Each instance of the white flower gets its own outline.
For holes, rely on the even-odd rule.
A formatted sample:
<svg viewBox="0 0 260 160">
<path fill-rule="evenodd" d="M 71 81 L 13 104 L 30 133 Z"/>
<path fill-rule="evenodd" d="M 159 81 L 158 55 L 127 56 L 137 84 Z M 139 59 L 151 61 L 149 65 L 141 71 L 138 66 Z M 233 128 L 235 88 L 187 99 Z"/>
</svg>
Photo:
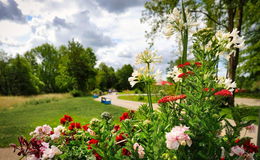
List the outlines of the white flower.
<svg viewBox="0 0 260 160">
<path fill-rule="evenodd" d="M 130 83 L 131 87 L 132 87 L 137 83 L 139 82 L 138 79 L 139 74 L 140 75 L 138 71 L 136 70 L 134 70 L 133 74 L 132 72 L 132 77 L 129 77 L 128 80 Z"/>
<path fill-rule="evenodd" d="M 161 56 L 157 56 L 155 52 L 152 52 L 148 50 L 146 50 L 140 53 L 136 56 L 136 64 L 145 64 L 150 63 L 148 64 L 153 63 L 157 63 L 161 62 L 162 58 Z"/>
<path fill-rule="evenodd" d="M 180 78 L 177 76 L 183 73 L 181 69 L 180 69 L 176 66 L 175 65 L 173 69 L 172 67 L 172 70 L 168 72 L 167 73 L 167 77 L 170 77 L 171 78 L 176 82 L 182 81 L 182 78 Z"/>
<path fill-rule="evenodd" d="M 174 126 L 176 127 L 172 128 L 171 132 L 166 133 L 166 145 L 168 149 L 172 149 L 177 150 L 179 146 L 180 145 L 184 145 L 184 146 L 186 145 L 191 146 L 192 142 L 188 134 L 184 133 L 189 130 L 189 127 L 183 126 Z"/>
<path fill-rule="evenodd" d="M 232 82 L 232 80 L 230 78 L 226 79 L 224 77 L 220 77 L 218 78 L 218 82 L 221 86 L 222 84 L 226 90 L 227 89 L 231 92 L 233 92 L 236 87 L 236 82 Z"/>
<path fill-rule="evenodd" d="M 51 139 L 53 140 L 59 138 L 61 133 L 65 130 L 65 127 L 64 127 L 60 125 L 55 128 L 54 129 L 54 134 L 50 135 Z"/>
<path fill-rule="evenodd" d="M 137 143 L 136 142 L 133 146 L 133 148 L 136 152 L 137 149 L 139 157 L 141 159 L 143 159 L 145 154 L 144 149 L 142 146 Z"/>
</svg>

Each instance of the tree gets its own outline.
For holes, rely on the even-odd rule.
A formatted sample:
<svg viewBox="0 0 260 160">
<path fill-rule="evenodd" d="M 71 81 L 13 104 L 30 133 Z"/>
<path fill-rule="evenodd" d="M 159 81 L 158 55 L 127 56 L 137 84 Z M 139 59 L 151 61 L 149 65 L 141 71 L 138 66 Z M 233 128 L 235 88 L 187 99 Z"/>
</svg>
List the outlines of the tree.
<svg viewBox="0 0 260 160">
<path fill-rule="evenodd" d="M 49 93 L 58 92 L 59 90 L 58 86 L 56 85 L 55 78 L 57 77 L 58 73 L 58 69 L 59 61 L 61 57 L 59 53 L 56 48 L 52 45 L 47 43 L 41 45 L 30 50 L 29 52 L 25 53 L 25 56 L 31 64 L 34 71 L 34 74 L 38 76 L 40 80 L 44 83 L 44 86 L 43 91 Z"/>
<path fill-rule="evenodd" d="M 117 81 L 116 78 L 115 73 L 113 67 L 109 67 L 104 63 L 100 63 L 100 64 L 97 70 L 96 80 L 98 88 L 99 88 L 104 91 L 115 87 L 115 82 Z"/>
<path fill-rule="evenodd" d="M 8 73 L 8 75 L 6 78 L 8 82 L 12 82 L 13 83 L 8 83 L 8 89 L 12 95 L 29 95 L 36 94 L 39 92 L 39 88 L 40 82 L 38 78 L 32 74 L 32 70 L 30 65 L 28 61 L 23 57 L 22 57 L 19 55 L 17 55 L 17 57 L 9 60 L 8 65 L 6 68 L 6 73 Z"/>
<path fill-rule="evenodd" d="M 128 78 L 131 77 L 131 76 L 133 72 L 133 67 L 129 64 L 126 65 L 126 64 L 121 67 L 123 68 L 118 69 L 116 73 L 117 80 L 118 80 L 116 85 L 116 89 L 118 90 L 122 90 L 131 89 L 130 82 L 129 84 Z"/>
<path fill-rule="evenodd" d="M 83 91 L 89 91 L 90 87 L 89 82 L 96 74 L 94 67 L 96 63 L 96 57 L 92 49 L 91 48 L 87 48 L 85 49 L 79 42 L 75 42 L 74 40 L 68 42 L 68 46 L 65 51 L 65 53 L 68 59 L 67 60 L 67 68 L 68 76 L 72 77 L 74 80 L 74 89 L 77 89 Z"/>
<path fill-rule="evenodd" d="M 238 69 L 239 78 L 241 82 L 239 86 L 239 87 L 243 87 L 252 90 L 257 89 L 257 86 L 253 85 L 259 83 L 260 79 L 260 53 L 259 55 L 260 49 L 260 40 L 259 42 L 260 36 L 260 22 L 259 18 L 260 14 L 258 11 L 260 7 L 260 1 L 249 1 L 247 4 L 247 10 L 245 10 L 245 18 L 246 20 L 244 24 L 246 43 L 248 46 L 241 54 L 241 56 L 239 60 L 240 62 Z M 260 90 L 260 87 L 258 86 L 258 90 Z"/>
</svg>

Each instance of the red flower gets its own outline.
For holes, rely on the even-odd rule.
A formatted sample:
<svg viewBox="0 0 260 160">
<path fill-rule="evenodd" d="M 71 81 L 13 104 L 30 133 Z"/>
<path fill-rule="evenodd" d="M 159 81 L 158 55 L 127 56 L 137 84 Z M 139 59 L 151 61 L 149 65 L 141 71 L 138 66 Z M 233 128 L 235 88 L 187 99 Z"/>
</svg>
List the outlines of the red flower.
<svg viewBox="0 0 260 160">
<path fill-rule="evenodd" d="M 114 128 L 114 130 L 116 133 L 119 129 L 120 131 L 120 126 L 119 125 L 115 125 Z"/>
<path fill-rule="evenodd" d="M 66 119 L 65 118 L 61 118 L 60 121 L 60 123 L 64 125 L 66 123 Z"/>
<path fill-rule="evenodd" d="M 235 143 L 239 143 L 240 141 L 240 139 L 236 139 L 235 142 Z"/>
<path fill-rule="evenodd" d="M 122 135 L 125 133 L 121 133 L 117 136 L 116 137 L 116 142 L 118 142 L 124 140 L 126 138 Z"/>
<path fill-rule="evenodd" d="M 73 126 L 69 126 L 68 128 L 69 130 L 73 130 L 75 128 Z"/>
<path fill-rule="evenodd" d="M 92 149 L 91 145 L 94 144 L 98 144 L 99 141 L 95 139 L 92 139 L 88 141 L 88 145 L 89 143 L 88 148 L 89 150 Z"/>
<path fill-rule="evenodd" d="M 120 121 L 127 119 L 130 119 L 130 117 L 128 113 L 129 112 L 124 112 L 120 118 Z"/>
<path fill-rule="evenodd" d="M 127 148 L 122 148 L 122 155 L 129 156 L 131 155 L 131 152 L 126 149 Z"/>
<path fill-rule="evenodd" d="M 209 88 L 205 88 L 202 90 L 208 92 L 210 89 Z M 211 91 L 215 91 L 215 89 L 213 88 L 211 88 Z"/>
<path fill-rule="evenodd" d="M 75 123 L 75 127 L 78 129 L 81 129 L 81 124 L 79 123 Z"/>
<path fill-rule="evenodd" d="M 98 144 L 99 141 L 95 139 L 92 139 L 87 142 L 90 144 Z"/>
<path fill-rule="evenodd" d="M 180 64 L 176 67 L 178 68 L 182 68 L 186 66 L 184 64 Z"/>
<path fill-rule="evenodd" d="M 178 78 L 182 78 L 187 77 L 187 74 L 186 73 L 182 73 L 178 75 Z"/>
<path fill-rule="evenodd" d="M 84 125 L 82 126 L 83 130 L 87 131 L 88 129 L 89 124 Z"/>
<path fill-rule="evenodd" d="M 50 135 L 54 134 L 54 131 L 50 131 Z"/>
<path fill-rule="evenodd" d="M 185 61 L 184 66 L 186 66 L 190 65 L 190 62 L 186 62 Z"/>
<path fill-rule="evenodd" d="M 250 140 L 248 140 L 244 142 L 243 145 L 244 150 L 249 153 L 257 153 L 258 151 L 258 146 L 257 146 L 252 143 L 250 143 Z"/>
<path fill-rule="evenodd" d="M 222 90 L 215 93 L 214 95 L 218 95 L 226 97 L 228 96 L 232 96 L 232 93 L 229 91 L 225 89 L 222 89 Z"/>
<path fill-rule="evenodd" d="M 186 95 L 182 94 L 183 95 L 171 96 L 166 96 L 162 98 L 158 101 L 159 105 L 161 103 L 165 103 L 173 101 L 177 101 L 178 99 L 182 99 L 186 98 Z"/>
<path fill-rule="evenodd" d="M 68 115 L 64 115 L 64 118 L 67 119 L 65 120 L 70 122 L 73 121 L 72 117 Z"/>
<path fill-rule="evenodd" d="M 96 160 L 102 160 L 102 158 L 98 153 L 94 153 L 94 155 L 96 158 Z"/>
<path fill-rule="evenodd" d="M 197 67 L 201 67 L 202 65 L 203 64 L 199 62 L 195 62 L 195 64 Z"/>
</svg>

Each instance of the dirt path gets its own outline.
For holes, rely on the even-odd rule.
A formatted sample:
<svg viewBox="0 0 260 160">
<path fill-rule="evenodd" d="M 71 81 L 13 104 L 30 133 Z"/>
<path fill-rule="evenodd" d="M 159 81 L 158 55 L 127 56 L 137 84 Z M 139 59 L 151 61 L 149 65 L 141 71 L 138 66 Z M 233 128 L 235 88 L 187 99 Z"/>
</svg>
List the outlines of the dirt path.
<svg viewBox="0 0 260 160">
<path fill-rule="evenodd" d="M 17 154 L 13 153 L 13 149 L 11 148 L 0 148 L 0 160 L 19 160 L 20 157 L 17 156 Z"/>
</svg>

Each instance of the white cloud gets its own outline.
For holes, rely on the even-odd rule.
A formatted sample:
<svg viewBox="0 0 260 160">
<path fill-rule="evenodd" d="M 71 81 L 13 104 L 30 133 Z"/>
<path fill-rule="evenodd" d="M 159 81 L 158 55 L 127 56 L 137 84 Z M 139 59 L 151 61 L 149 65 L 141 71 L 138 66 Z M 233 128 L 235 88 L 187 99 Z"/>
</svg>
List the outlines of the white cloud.
<svg viewBox="0 0 260 160">
<path fill-rule="evenodd" d="M 55 0 L 16 0 L 18 7 L 26 18 L 27 16 L 27 23 L 17 23 L 14 21 L 0 21 L 0 47 L 9 53 L 15 54 L 18 53 L 23 53 L 31 48 L 46 42 L 51 43 L 57 46 L 65 44 L 73 38 L 81 42 L 86 47 L 90 47 L 94 48 L 98 58 L 99 63 L 104 62 L 108 65 L 118 68 L 125 64 L 130 64 L 134 65 L 135 55 L 140 52 L 149 47 L 149 46 L 146 42 L 145 31 L 149 26 L 146 24 L 140 24 L 141 12 L 144 9 L 140 0 L 135 0 L 135 3 L 130 4 L 128 0 L 114 6 L 98 3 L 102 1 L 91 1 L 79 0 L 75 1 Z M 168 65 L 167 63 L 171 60 L 177 59 L 176 52 L 172 52 L 173 50 L 177 51 L 175 40 L 174 38 L 168 40 L 164 38 L 161 38 L 157 40 L 153 49 L 158 51 L 158 54 L 163 56 L 164 59 L 162 65 L 157 65 L 165 74 L 165 70 Z M 119 0 L 113 0 L 113 2 L 117 2 Z M 118 8 L 122 5 L 122 9 Z"/>
</svg>

